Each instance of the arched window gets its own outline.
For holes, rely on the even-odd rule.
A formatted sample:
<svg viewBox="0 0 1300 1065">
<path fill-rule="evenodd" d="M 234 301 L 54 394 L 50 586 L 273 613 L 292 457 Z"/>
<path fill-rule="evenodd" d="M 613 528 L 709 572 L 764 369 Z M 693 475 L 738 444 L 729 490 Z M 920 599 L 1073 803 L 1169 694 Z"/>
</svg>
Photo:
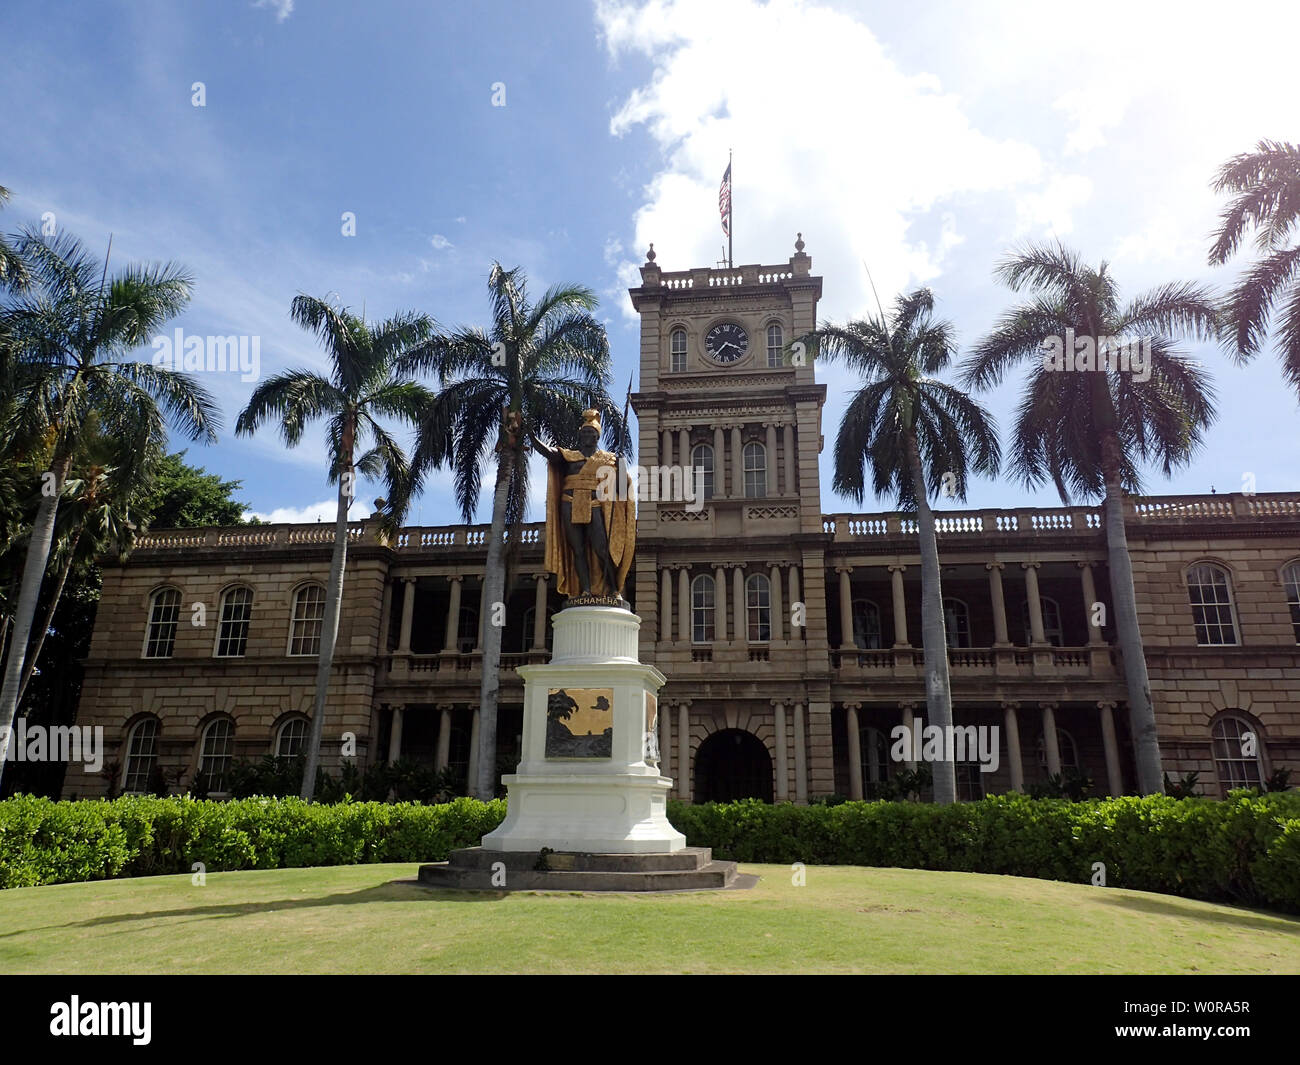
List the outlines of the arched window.
<svg viewBox="0 0 1300 1065">
<path fill-rule="evenodd" d="M 687 360 L 687 338 L 685 330 L 679 328 L 672 331 L 670 340 L 671 366 L 671 372 L 682 372 L 686 370 Z"/>
<path fill-rule="evenodd" d="M 757 442 L 750 442 L 744 446 L 743 454 L 745 498 L 760 498 L 766 496 L 767 468 L 765 446 Z"/>
<path fill-rule="evenodd" d="M 310 584 L 297 589 L 294 599 L 289 649 L 289 655 L 319 655 L 321 634 L 325 605 L 325 590 L 321 585 Z"/>
<path fill-rule="evenodd" d="M 1056 731 L 1061 771 L 1071 770 L 1078 771 L 1080 767 L 1078 756 L 1077 746 L 1072 736 L 1065 730 L 1058 727 Z M 1047 764 L 1045 738 L 1041 733 L 1038 739 L 1038 761 L 1040 766 L 1046 768 Z"/>
<path fill-rule="evenodd" d="M 133 726 L 128 737 L 123 784 L 123 792 L 130 794 L 146 793 L 150 787 L 150 780 L 158 759 L 159 721 L 151 717 L 142 719 Z"/>
<path fill-rule="evenodd" d="M 783 366 L 783 332 L 780 323 L 770 323 L 767 328 L 766 338 L 767 342 L 767 364 L 769 368 L 777 368 Z"/>
<path fill-rule="evenodd" d="M 856 646 L 863 649 L 880 649 L 882 640 L 880 614 L 878 606 L 870 600 L 858 599 L 852 601 L 853 640 Z"/>
<path fill-rule="evenodd" d="M 1283 582 L 1291 617 L 1296 643 L 1300 645 L 1300 562 L 1287 565 L 1282 572 Z"/>
<path fill-rule="evenodd" d="M 521 653 L 531 651 L 533 644 L 533 636 L 536 613 L 534 607 L 528 607 L 524 614 L 518 649 Z M 546 626 L 544 632 L 544 641 L 547 648 L 551 648 L 553 630 L 550 622 L 551 614 L 548 610 L 546 617 Z"/>
<path fill-rule="evenodd" d="M 695 446 L 691 453 L 691 464 L 695 471 L 697 497 L 707 500 L 713 498 L 714 490 L 714 452 L 711 445 L 704 443 Z"/>
<path fill-rule="evenodd" d="M 462 606 L 458 617 L 457 644 L 458 651 L 463 654 L 472 652 L 478 644 L 478 611 L 472 606 Z"/>
<path fill-rule="evenodd" d="M 277 731 L 275 753 L 276 757 L 289 758 L 296 757 L 302 753 L 308 736 L 309 722 L 305 717 L 293 716 L 288 718 L 282 723 Z"/>
<path fill-rule="evenodd" d="M 250 588 L 240 586 L 228 590 L 222 598 L 215 654 L 218 657 L 234 657 L 243 656 L 246 651 L 253 593 Z"/>
<path fill-rule="evenodd" d="M 1221 787 L 1225 795 L 1230 788 L 1259 787 L 1264 777 L 1263 760 L 1263 741 L 1257 728 L 1245 717 L 1232 713 L 1225 713 L 1214 722 L 1211 729 L 1212 748 L 1215 765 Z"/>
<path fill-rule="evenodd" d="M 943 603 L 946 643 L 949 648 L 970 648 L 972 644 L 968 609 L 965 603 L 958 599 L 944 598 Z"/>
<path fill-rule="evenodd" d="M 233 749 L 234 725 L 228 718 L 220 717 L 210 722 L 204 730 L 200 750 L 199 772 L 203 777 L 208 792 L 225 792 L 226 775 L 233 757 Z"/>
<path fill-rule="evenodd" d="M 770 583 L 766 575 L 756 574 L 749 577 L 746 582 L 748 633 L 748 642 L 768 642 L 771 637 Z"/>
<path fill-rule="evenodd" d="M 1187 570 L 1187 583 L 1198 645 L 1206 646 L 1234 645 L 1238 643 L 1233 610 L 1230 584 L 1225 569 L 1210 563 L 1198 563 Z"/>
<path fill-rule="evenodd" d="M 144 652 L 145 658 L 170 658 L 173 653 L 181 600 L 180 592 L 173 588 L 164 588 L 155 592 L 151 598 L 148 624 Z"/>
<path fill-rule="evenodd" d="M 1040 601 L 1045 642 L 1057 647 L 1064 646 L 1063 633 L 1059 603 L 1052 598 L 1043 596 Z M 1032 642 L 1032 629 L 1030 618 L 1028 600 L 1022 602 L 1022 611 L 1024 635 L 1024 646 L 1029 646 Z"/>
<path fill-rule="evenodd" d="M 859 734 L 864 798 L 879 798 L 882 785 L 888 781 L 890 774 L 891 760 L 889 756 L 889 744 L 886 734 L 879 729 L 868 725 L 859 727 Z"/>
<path fill-rule="evenodd" d="M 715 582 L 712 576 L 705 574 L 694 577 L 691 583 L 692 607 L 692 634 L 691 638 L 693 643 L 711 643 L 715 638 Z"/>
</svg>

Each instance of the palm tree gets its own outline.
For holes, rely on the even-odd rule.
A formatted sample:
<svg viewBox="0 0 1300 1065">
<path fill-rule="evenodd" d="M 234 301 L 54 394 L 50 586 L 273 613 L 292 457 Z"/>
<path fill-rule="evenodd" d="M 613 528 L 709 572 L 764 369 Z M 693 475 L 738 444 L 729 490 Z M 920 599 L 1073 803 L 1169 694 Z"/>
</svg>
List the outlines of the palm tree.
<svg viewBox="0 0 1300 1065">
<path fill-rule="evenodd" d="M 1262 139 L 1254 152 L 1237 155 L 1220 168 L 1213 186 L 1215 191 L 1239 194 L 1222 214 L 1221 225 L 1209 255 L 1210 264 L 1224 264 L 1231 258 L 1248 230 L 1257 229 L 1256 247 L 1264 257 L 1253 265 L 1230 294 L 1225 310 L 1225 344 L 1240 363 L 1253 358 L 1263 346 L 1273 305 L 1285 306 L 1278 329 L 1284 377 L 1300 393 L 1300 242 L 1286 243 L 1300 221 L 1300 146 Z"/>
<path fill-rule="evenodd" d="M 931 291 L 922 289 L 898 298 L 889 317 L 884 313 L 839 327 L 828 324 L 800 339 L 824 359 L 843 362 L 865 381 L 849 402 L 838 431 L 835 448 L 833 488 L 861 504 L 865 494 L 865 466 L 870 464 L 874 494 L 895 497 L 900 509 L 917 512 L 922 572 L 922 637 L 928 720 L 940 728 L 952 725 L 952 706 L 935 523 L 928 496 L 941 490 L 964 501 L 970 468 L 987 475 L 995 475 L 1001 463 L 994 417 L 958 389 L 933 377 L 955 358 L 956 346 L 951 323 L 932 319 L 934 300 Z M 934 765 L 935 802 L 948 803 L 956 800 L 955 766 L 950 760 Z"/>
<path fill-rule="evenodd" d="M 73 457 L 94 413 L 99 432 L 124 438 L 162 434 L 165 411 L 174 429 L 193 440 L 214 440 L 218 414 L 209 393 L 187 375 L 126 358 L 188 303 L 192 280 L 176 265 L 128 266 L 109 277 L 107 256 L 101 264 L 91 258 L 80 241 L 66 234 L 53 239 L 26 229 L 14 246 L 30 270 L 33 291 L 13 297 L 0 311 L 0 326 L 10 353 L 5 366 L 5 385 L 15 396 L 3 434 L 27 441 L 43 435 L 51 461 L 41 480 L 41 501 L 31 528 L 0 697 L 0 773 L 17 704 L 18 691 L 41 583 L 49 558 L 58 507 Z"/>
<path fill-rule="evenodd" d="M 15 289 L 24 289 L 30 280 L 27 267 L 18 251 L 4 237 L 0 235 L 0 285 L 8 286 Z M 10 199 L 11 193 L 8 188 L 0 185 L 0 207 Z"/>
<path fill-rule="evenodd" d="M 1009 311 L 973 352 L 963 376 L 965 384 L 982 389 L 995 386 L 1013 364 L 1028 360 L 1033 366 L 1018 412 L 1010 464 L 1027 486 L 1036 487 L 1049 479 L 1067 504 L 1071 494 L 1103 499 L 1109 568 L 1116 629 L 1123 660 L 1140 790 L 1146 794 L 1164 790 L 1157 731 L 1138 619 L 1123 508 L 1124 494 L 1141 492 L 1141 465 L 1155 459 L 1166 477 L 1190 460 L 1216 416 L 1209 376 L 1176 352 L 1173 337 L 1212 338 L 1216 328 L 1216 304 L 1207 289 L 1187 283 L 1164 284 L 1121 307 L 1118 289 L 1104 262 L 1095 270 L 1062 246 L 1030 244 L 1006 259 L 995 274 L 1015 292 L 1028 288 L 1036 298 Z M 1096 349 L 1095 368 L 1064 347 L 1072 336 Z M 1044 357 L 1044 350 L 1064 354 L 1064 371 Z"/>
<path fill-rule="evenodd" d="M 627 454 L 622 418 L 609 396 L 610 352 L 605 330 L 591 313 L 598 303 L 589 289 L 571 285 L 554 285 L 535 305 L 529 301 L 521 268 L 505 270 L 496 262 L 488 279 L 493 322 L 487 331 L 467 327 L 432 339 L 414 355 L 412 366 L 438 374 L 443 387 L 436 409 L 421 427 L 412 467 L 414 489 L 428 469 L 449 462 L 453 469 L 456 497 L 465 521 L 472 521 L 478 504 L 481 470 L 494 452 L 497 460 L 491 527 L 485 569 L 484 601 L 489 610 L 505 600 L 508 570 L 518 546 L 528 499 L 529 464 L 532 437 L 568 444 L 576 438 L 584 408 L 600 410 L 606 439 L 619 454 Z M 477 781 L 468 781 L 471 791 L 483 800 L 494 797 L 496 786 L 496 734 L 502 628 L 484 619 Z"/>
<path fill-rule="evenodd" d="M 306 750 L 301 797 L 310 801 L 314 795 L 328 688 L 339 623 L 348 537 L 348 511 L 354 497 L 356 473 L 387 482 L 390 500 L 404 496 L 403 484 L 410 470 L 400 445 L 376 419 L 389 417 L 413 424 L 433 401 L 432 393 L 412 380 L 400 363 L 406 352 L 429 338 L 434 325 L 426 315 L 400 314 L 374 326 L 314 296 L 298 295 L 291 304 L 291 318 L 316 335 L 332 363 L 328 377 L 309 370 L 290 370 L 264 381 L 255 390 L 235 423 L 237 435 L 251 435 L 266 421 L 273 419 L 287 447 L 297 446 L 308 423 L 325 417 L 330 482 L 338 485 L 334 543 L 321 632 L 311 731 Z M 389 523 L 400 520 L 400 512 L 389 508 Z M 374 445 L 358 457 L 358 451 L 368 439 Z"/>
</svg>

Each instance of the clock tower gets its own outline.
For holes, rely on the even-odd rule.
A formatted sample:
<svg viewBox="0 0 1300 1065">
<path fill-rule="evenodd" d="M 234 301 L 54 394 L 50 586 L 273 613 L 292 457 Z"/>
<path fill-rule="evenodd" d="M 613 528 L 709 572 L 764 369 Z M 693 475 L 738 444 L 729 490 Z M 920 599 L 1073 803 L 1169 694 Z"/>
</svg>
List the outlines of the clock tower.
<svg viewBox="0 0 1300 1065">
<path fill-rule="evenodd" d="M 666 271 L 657 264 L 653 244 L 641 269 L 642 286 L 629 291 L 641 319 L 640 391 L 632 397 L 639 424 L 638 464 L 653 483 L 639 501 L 635 585 L 636 612 L 642 617 L 640 659 L 656 664 L 669 679 L 659 714 L 661 762 L 679 797 L 709 802 L 747 794 L 800 802 L 833 791 L 823 523 L 818 468 L 825 387 L 815 382 L 812 358 L 796 340 L 814 328 L 822 288 L 800 236 L 787 263 Z M 681 492 L 685 468 L 693 469 L 695 493 Z"/>
</svg>

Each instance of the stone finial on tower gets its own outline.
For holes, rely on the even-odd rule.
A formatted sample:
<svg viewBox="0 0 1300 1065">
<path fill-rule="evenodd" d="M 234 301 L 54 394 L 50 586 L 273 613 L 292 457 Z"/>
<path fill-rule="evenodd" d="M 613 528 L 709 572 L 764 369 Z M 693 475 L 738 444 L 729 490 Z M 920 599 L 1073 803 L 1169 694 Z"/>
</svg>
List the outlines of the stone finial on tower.
<svg viewBox="0 0 1300 1065">
<path fill-rule="evenodd" d="M 798 232 L 795 244 L 796 252 L 802 253 L 804 249 L 805 243 L 802 238 L 802 233 Z"/>
<path fill-rule="evenodd" d="M 653 242 L 650 242 L 648 252 L 647 250 L 646 257 L 647 263 L 653 263 L 656 258 Z"/>
<path fill-rule="evenodd" d="M 798 232 L 795 244 L 795 253 L 790 259 L 792 270 L 796 276 L 808 276 L 811 271 L 811 257 L 804 252 L 805 244 L 802 238 L 802 233 Z"/>
</svg>

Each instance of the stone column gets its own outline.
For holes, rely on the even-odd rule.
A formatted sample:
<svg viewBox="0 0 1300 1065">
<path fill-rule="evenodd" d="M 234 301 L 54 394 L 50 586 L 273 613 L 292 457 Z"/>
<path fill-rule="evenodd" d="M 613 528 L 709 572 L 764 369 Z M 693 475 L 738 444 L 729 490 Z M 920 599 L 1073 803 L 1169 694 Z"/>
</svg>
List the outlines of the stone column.
<svg viewBox="0 0 1300 1065">
<path fill-rule="evenodd" d="M 690 741 L 689 700 L 681 700 L 678 706 L 678 750 L 677 781 L 679 798 L 687 802 L 691 801 L 692 793 L 690 774 Z"/>
<path fill-rule="evenodd" d="M 403 706 L 393 706 L 391 713 L 391 721 L 390 740 L 388 754 L 388 760 L 390 764 L 400 760 L 404 710 Z"/>
<path fill-rule="evenodd" d="M 714 567 L 715 591 L 715 643 L 725 643 L 727 638 L 726 634 L 728 626 L 727 619 L 726 568 L 720 564 Z"/>
<path fill-rule="evenodd" d="M 1104 643 L 1102 629 L 1093 624 L 1093 616 L 1094 604 L 1098 602 L 1095 587 L 1093 568 L 1092 564 L 1088 562 L 1079 562 L 1085 614 L 1085 622 L 1088 634 L 1088 644 L 1093 645 L 1099 645 Z"/>
<path fill-rule="evenodd" d="M 851 566 L 841 564 L 836 566 L 839 577 L 839 600 L 841 635 L 841 650 L 849 650 L 856 647 L 853 636 L 852 609 L 852 598 L 850 574 L 852 570 Z"/>
<path fill-rule="evenodd" d="M 745 494 L 745 485 L 742 440 L 742 429 L 740 425 L 732 425 L 731 430 L 732 495 L 733 498 L 743 498 Z"/>
<path fill-rule="evenodd" d="M 688 567 L 684 565 L 678 568 L 678 641 L 689 646 L 693 640 L 692 617 L 692 605 L 690 587 L 690 576 Z"/>
<path fill-rule="evenodd" d="M 1097 705 L 1101 713 L 1101 724 L 1105 755 L 1109 795 L 1116 796 L 1123 794 L 1123 784 L 1113 714 L 1116 702 L 1098 701 Z"/>
<path fill-rule="evenodd" d="M 659 765 L 661 776 L 671 776 L 671 758 L 672 754 L 671 737 L 671 706 L 660 700 L 657 711 L 657 719 L 659 734 L 660 760 Z"/>
<path fill-rule="evenodd" d="M 1042 716 L 1042 723 L 1046 764 L 1048 775 L 1060 774 L 1061 768 L 1059 746 L 1056 730 L 1054 712 L 1057 704 L 1043 701 L 1040 705 Z"/>
<path fill-rule="evenodd" d="M 789 787 L 785 704 L 783 700 L 772 699 L 771 703 L 774 713 L 774 741 L 776 786 L 775 791 L 775 801 L 780 802 L 789 801 Z"/>
<path fill-rule="evenodd" d="M 467 770 L 467 792 L 473 792 L 477 785 L 479 754 L 478 750 L 480 715 L 479 709 L 476 705 L 472 713 Z"/>
<path fill-rule="evenodd" d="M 747 605 L 745 593 L 745 577 L 743 565 L 738 563 L 733 566 L 733 604 L 734 614 L 733 641 L 742 647 L 748 644 Z"/>
<path fill-rule="evenodd" d="M 989 574 L 990 595 L 992 604 L 994 625 L 994 647 L 1009 646 L 1008 630 L 1002 574 L 1004 563 L 994 561 L 985 564 Z"/>
<path fill-rule="evenodd" d="M 1011 789 L 1017 792 L 1024 792 L 1024 774 L 1017 715 L 1017 705 L 1012 702 L 1003 702 L 1004 722 Z"/>
<path fill-rule="evenodd" d="M 713 480 L 714 484 L 713 493 L 715 499 L 727 498 L 729 494 L 727 488 L 726 472 L 727 466 L 724 428 L 720 425 L 714 425 L 714 467 Z"/>
<path fill-rule="evenodd" d="M 534 612 L 534 627 L 532 647 L 535 651 L 545 651 L 548 590 L 548 574 L 543 572 L 536 575 L 536 586 Z"/>
<path fill-rule="evenodd" d="M 402 578 L 404 589 L 401 623 L 399 633 L 398 654 L 409 654 L 415 594 L 415 580 L 411 578 Z"/>
<path fill-rule="evenodd" d="M 793 704 L 795 769 L 796 779 L 796 802 L 801 805 L 807 804 L 807 761 L 805 715 L 805 703 L 796 700 Z"/>
<path fill-rule="evenodd" d="M 903 703 L 901 706 L 903 727 L 910 733 L 913 732 L 915 716 L 914 717 L 915 704 L 911 703 Z M 917 762 L 915 758 L 905 760 L 906 768 L 910 771 L 915 771 Z M 920 752 L 913 750 L 914 755 Z"/>
<path fill-rule="evenodd" d="M 450 735 L 452 724 L 452 704 L 439 704 L 440 718 L 436 760 L 436 768 L 441 772 L 449 766 L 450 742 Z"/>
<path fill-rule="evenodd" d="M 664 567 L 661 571 L 661 589 L 659 609 L 660 631 L 660 639 L 664 642 L 671 642 L 673 625 L 672 602 L 672 575 L 670 567 Z"/>
<path fill-rule="evenodd" d="M 792 611 L 795 603 L 800 602 L 799 573 L 797 565 L 791 564 L 788 569 L 789 603 Z M 791 640 L 802 640 L 804 635 L 802 631 L 791 630 Z"/>
<path fill-rule="evenodd" d="M 903 573 L 906 567 L 901 565 L 890 565 L 888 568 L 891 574 L 891 586 L 895 636 L 894 647 L 899 648 L 910 647 L 907 634 L 907 620 Z"/>
<path fill-rule="evenodd" d="M 672 465 L 673 447 L 673 437 L 672 430 L 665 428 L 662 432 L 662 438 L 660 462 L 661 466 L 666 467 Z"/>
<path fill-rule="evenodd" d="M 770 584 L 771 642 L 783 641 L 784 626 L 780 567 L 780 563 L 770 563 Z"/>
<path fill-rule="evenodd" d="M 382 598 L 378 644 L 378 654 L 387 655 L 389 651 L 388 642 L 392 609 L 392 594 L 394 582 L 386 579 Z"/>
<path fill-rule="evenodd" d="M 864 797 L 858 711 L 861 704 L 851 703 L 845 705 L 848 736 L 848 743 L 850 798 L 854 800 L 860 800 Z"/>
<path fill-rule="evenodd" d="M 444 650 L 453 653 L 457 648 L 457 644 L 463 577 L 459 575 L 452 575 L 448 577 L 450 590 L 446 620 Z"/>
<path fill-rule="evenodd" d="M 784 493 L 788 496 L 797 495 L 797 489 L 795 484 L 794 437 L 792 424 L 787 421 L 783 426 L 784 460 Z"/>
<path fill-rule="evenodd" d="M 679 432 L 679 453 L 678 464 L 683 468 L 683 478 L 685 478 L 685 470 L 690 464 L 690 460 L 691 448 L 690 444 L 691 428 L 682 428 Z"/>
<path fill-rule="evenodd" d="M 777 457 L 776 426 L 774 422 L 765 422 L 766 432 L 766 493 L 769 497 L 778 495 L 777 484 Z"/>
<path fill-rule="evenodd" d="M 483 641 L 484 627 L 487 623 L 490 606 L 486 599 L 487 590 L 486 585 L 486 572 L 480 575 L 480 594 L 477 632 L 475 649 L 475 653 L 481 653 L 483 648 Z M 504 594 L 509 595 L 508 587 Z"/>
<path fill-rule="evenodd" d="M 1026 593 L 1029 612 L 1031 636 L 1031 646 L 1039 646 L 1046 643 L 1043 625 L 1042 608 L 1038 582 L 1037 571 L 1040 564 L 1036 562 L 1025 562 L 1021 564 L 1025 572 Z"/>
</svg>

